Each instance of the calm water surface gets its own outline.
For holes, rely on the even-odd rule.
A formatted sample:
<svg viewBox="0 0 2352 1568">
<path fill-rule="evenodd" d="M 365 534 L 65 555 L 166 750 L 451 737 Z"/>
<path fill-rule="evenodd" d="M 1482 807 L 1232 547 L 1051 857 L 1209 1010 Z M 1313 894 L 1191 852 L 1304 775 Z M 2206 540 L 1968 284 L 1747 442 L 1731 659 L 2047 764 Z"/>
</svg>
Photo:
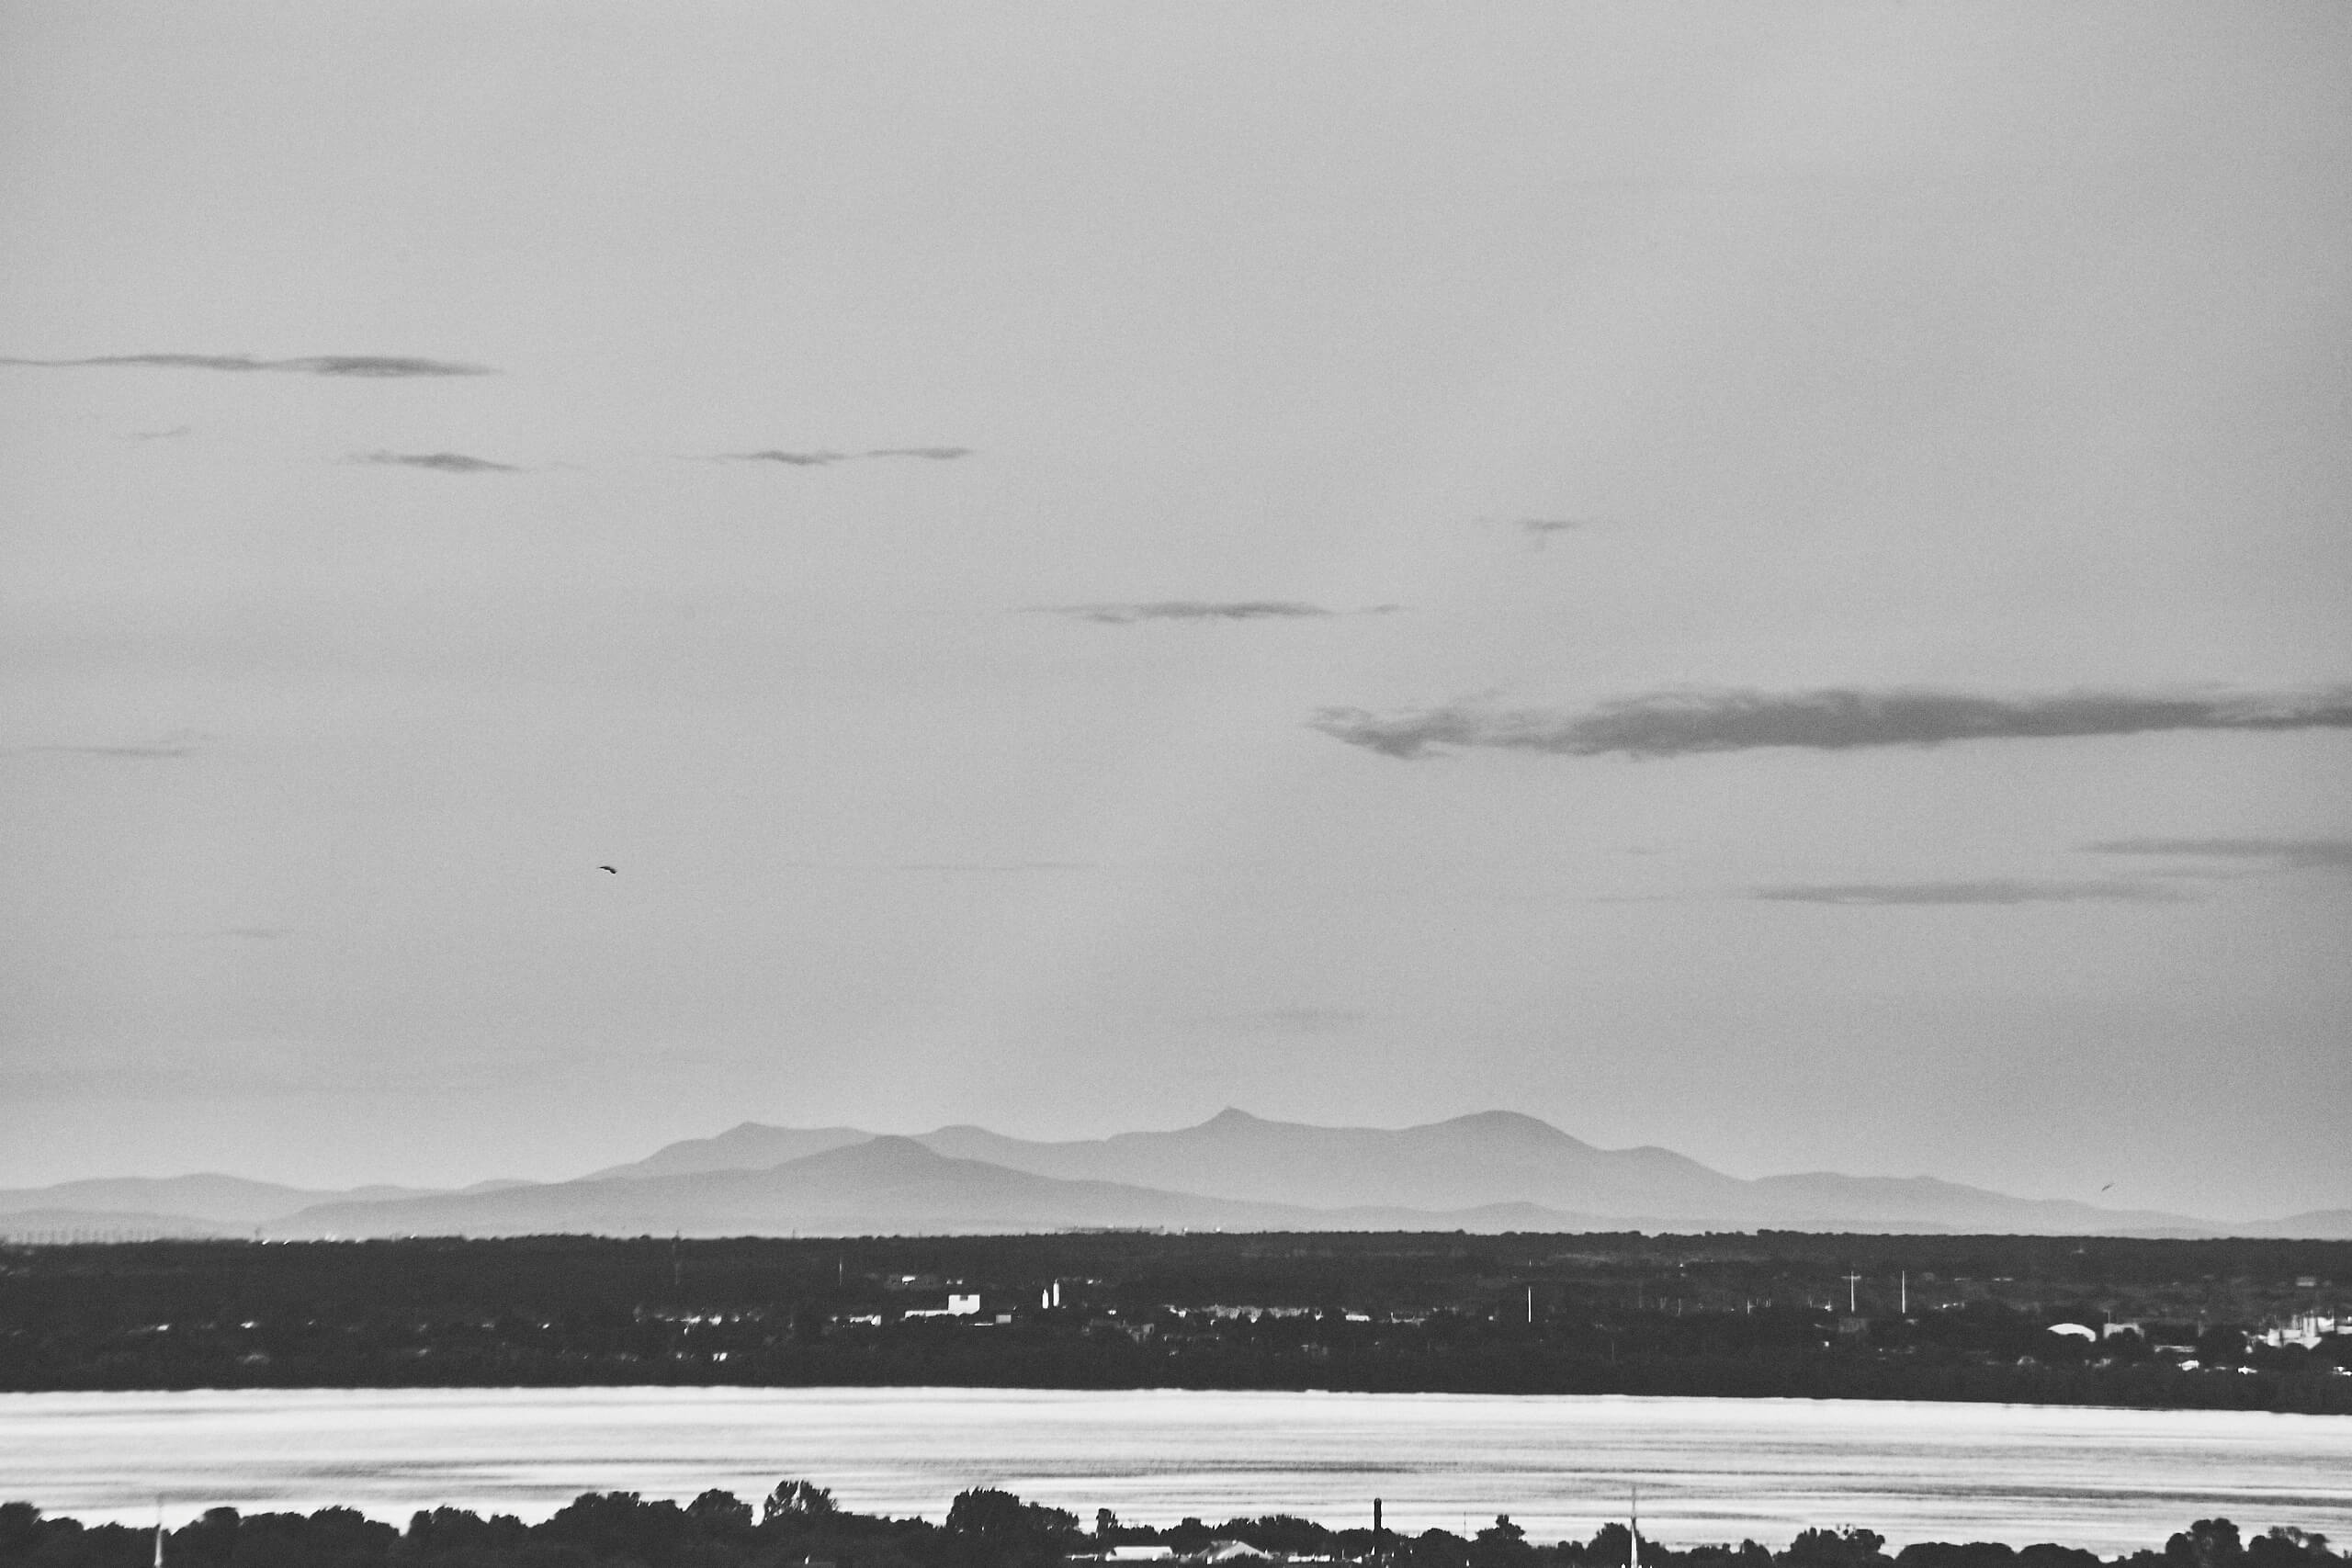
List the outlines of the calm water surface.
<svg viewBox="0 0 2352 1568">
<path fill-rule="evenodd" d="M 2352 1418 L 1866 1402 L 1247 1393 L 857 1389 L 634 1389 L 271 1391 L 0 1395 L 0 1495 L 88 1519 L 151 1520 L 158 1493 L 175 1520 L 221 1503 L 250 1510 L 347 1504 L 397 1523 L 416 1507 L 443 1504 L 541 1517 L 583 1490 L 626 1489 L 683 1499 L 713 1485 L 755 1498 L 784 1475 L 812 1478 L 856 1510 L 941 1517 L 957 1490 L 984 1483 L 1083 1512 L 1105 1506 L 1138 1523 L 1284 1511 L 1335 1524 L 1367 1523 L 1371 1497 L 1385 1497 L 1392 1525 L 1463 1529 L 1506 1511 L 1539 1539 L 1580 1538 L 1622 1511 L 1628 1483 L 1640 1483 L 1648 1533 L 1674 1545 L 1754 1537 L 1776 1547 L 1804 1525 L 1863 1524 L 1891 1539 L 2057 1540 L 2109 1552 L 2155 1543 L 2193 1518 L 2222 1514 L 2254 1529 L 2284 1523 L 2352 1538 Z"/>
</svg>

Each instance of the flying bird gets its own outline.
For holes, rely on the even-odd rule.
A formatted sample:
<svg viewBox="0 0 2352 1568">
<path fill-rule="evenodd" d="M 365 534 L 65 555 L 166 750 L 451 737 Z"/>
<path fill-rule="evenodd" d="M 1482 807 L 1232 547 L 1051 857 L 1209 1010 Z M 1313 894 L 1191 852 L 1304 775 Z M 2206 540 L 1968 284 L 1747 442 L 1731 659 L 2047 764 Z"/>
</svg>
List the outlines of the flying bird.
<svg viewBox="0 0 2352 1568">
<path fill-rule="evenodd" d="M 2103 1186 L 2099 1190 L 2103 1192 L 2111 1189 L 2115 1184 L 2112 1180 Z"/>
<path fill-rule="evenodd" d="M 604 864 L 599 866 L 600 869 L 611 874 L 616 874 L 616 868 L 609 864 Z"/>
</svg>

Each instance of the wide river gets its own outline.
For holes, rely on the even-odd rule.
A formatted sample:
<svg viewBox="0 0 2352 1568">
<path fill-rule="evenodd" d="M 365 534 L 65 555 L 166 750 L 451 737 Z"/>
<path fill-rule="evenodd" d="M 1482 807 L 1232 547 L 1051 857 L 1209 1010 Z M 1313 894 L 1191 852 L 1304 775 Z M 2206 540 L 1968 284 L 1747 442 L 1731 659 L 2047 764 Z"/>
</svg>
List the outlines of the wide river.
<svg viewBox="0 0 2352 1568">
<path fill-rule="evenodd" d="M 2352 1538 L 2352 1417 L 1865 1402 L 1253 1393 L 855 1389 L 550 1389 L 0 1394 L 0 1495 L 86 1519 L 152 1520 L 159 1495 L 175 1521 L 221 1503 L 251 1511 L 347 1504 L 390 1521 L 438 1503 L 540 1518 L 583 1490 L 626 1489 L 682 1499 L 716 1485 L 755 1499 L 783 1476 L 810 1478 L 857 1510 L 941 1517 L 956 1491 L 982 1483 L 1081 1512 L 1107 1506 L 1136 1523 L 1289 1511 L 1332 1524 L 1368 1523 L 1372 1498 L 1384 1497 L 1392 1527 L 1475 1529 L 1505 1511 L 1538 1539 L 1586 1538 L 1640 1486 L 1645 1533 L 1671 1545 L 1752 1537 L 1778 1548 L 1804 1525 L 1866 1525 L 1900 1545 L 1917 1539 L 2058 1541 L 2107 1552 L 2155 1544 L 2193 1519 L 2222 1514 L 2254 1530 L 2282 1523 Z"/>
</svg>

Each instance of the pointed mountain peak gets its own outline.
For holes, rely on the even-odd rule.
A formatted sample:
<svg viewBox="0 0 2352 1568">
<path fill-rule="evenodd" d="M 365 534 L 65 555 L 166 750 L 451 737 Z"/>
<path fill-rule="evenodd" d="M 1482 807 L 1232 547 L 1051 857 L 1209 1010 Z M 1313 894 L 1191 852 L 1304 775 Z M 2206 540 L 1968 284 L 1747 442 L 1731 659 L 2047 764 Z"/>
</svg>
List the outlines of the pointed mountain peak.
<svg viewBox="0 0 2352 1568">
<path fill-rule="evenodd" d="M 1237 1108 L 1228 1106 L 1202 1125 L 1205 1127 L 1237 1128 L 1267 1124 L 1262 1120 Z"/>
</svg>

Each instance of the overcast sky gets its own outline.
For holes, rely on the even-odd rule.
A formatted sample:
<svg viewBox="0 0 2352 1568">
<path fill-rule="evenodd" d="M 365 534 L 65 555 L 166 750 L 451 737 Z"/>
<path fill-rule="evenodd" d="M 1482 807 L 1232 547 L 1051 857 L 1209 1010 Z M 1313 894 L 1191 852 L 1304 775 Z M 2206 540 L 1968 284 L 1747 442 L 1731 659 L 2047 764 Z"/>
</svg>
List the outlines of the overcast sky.
<svg viewBox="0 0 2352 1568">
<path fill-rule="evenodd" d="M 2352 1203 L 2352 12 L 2340 5 L 170 6 L 57 0 L 0 17 L 0 1185 L 209 1168 L 316 1185 L 565 1176 L 743 1121 L 1085 1137 L 1216 1112 L 1391 1126 L 1506 1106 L 1607 1146 L 1656 1142 L 1739 1175 L 1833 1168 L 2235 1217 Z"/>
</svg>

